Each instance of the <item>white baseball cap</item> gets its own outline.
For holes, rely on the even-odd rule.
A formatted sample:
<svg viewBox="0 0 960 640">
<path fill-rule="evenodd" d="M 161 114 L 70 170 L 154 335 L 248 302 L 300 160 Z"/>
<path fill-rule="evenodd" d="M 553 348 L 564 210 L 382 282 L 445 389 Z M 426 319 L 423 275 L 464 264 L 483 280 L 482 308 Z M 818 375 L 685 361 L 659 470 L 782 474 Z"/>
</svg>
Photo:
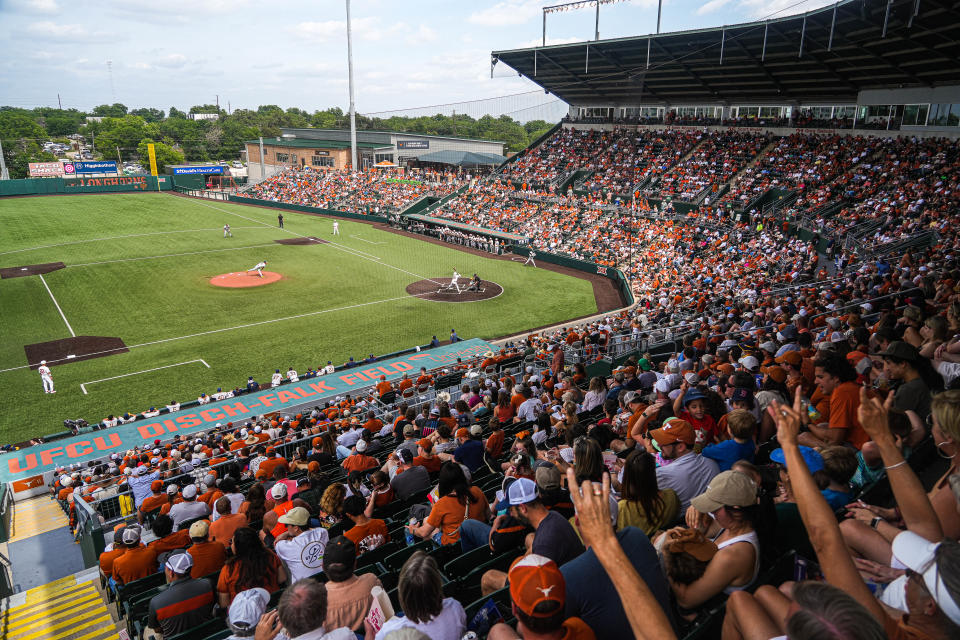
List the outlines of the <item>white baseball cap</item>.
<svg viewBox="0 0 960 640">
<path fill-rule="evenodd" d="M 955 624 L 960 625 L 960 607 L 947 588 L 941 575 L 941 570 L 937 562 L 936 553 L 942 542 L 931 542 L 911 531 L 904 531 L 896 536 L 892 545 L 893 557 L 910 570 L 921 576 L 928 592 L 942 612 Z"/>
</svg>

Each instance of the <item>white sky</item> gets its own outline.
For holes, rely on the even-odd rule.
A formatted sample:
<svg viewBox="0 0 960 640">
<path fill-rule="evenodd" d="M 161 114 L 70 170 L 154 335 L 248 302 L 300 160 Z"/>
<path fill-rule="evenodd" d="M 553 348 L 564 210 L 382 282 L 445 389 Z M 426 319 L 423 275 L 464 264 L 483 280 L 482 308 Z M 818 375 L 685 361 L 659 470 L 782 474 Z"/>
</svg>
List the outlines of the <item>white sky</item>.
<svg viewBox="0 0 960 640">
<path fill-rule="evenodd" d="M 119 101 L 132 108 L 147 106 L 169 110 L 171 105 L 184 110 L 195 104 L 213 103 L 218 93 L 221 106 L 255 108 L 262 103 L 313 110 L 348 104 L 344 0 L 0 0 L 0 104 L 23 107 L 56 106 L 58 92 L 65 108 L 89 109 L 98 104 Z M 490 79 L 490 51 L 526 47 L 541 43 L 542 7 L 557 1 L 508 0 L 497 2 L 450 0 L 355 0 L 351 3 L 357 111 L 364 113 L 476 100 L 533 91 L 537 87 L 500 64 Z M 662 32 L 708 27 L 798 13 L 831 3 L 823 0 L 664 0 Z M 600 8 L 600 39 L 646 34 L 655 30 L 657 0 L 631 0 Z M 460 111 L 477 117 L 486 113 L 509 113 L 518 120 L 558 118 L 563 108 L 552 99 L 541 92 L 460 106 Z M 594 38 L 594 8 L 548 15 L 548 43 L 576 42 Z M 450 108 L 431 108 L 423 113 L 449 112 Z M 112 85 L 106 62 L 112 60 Z"/>
</svg>

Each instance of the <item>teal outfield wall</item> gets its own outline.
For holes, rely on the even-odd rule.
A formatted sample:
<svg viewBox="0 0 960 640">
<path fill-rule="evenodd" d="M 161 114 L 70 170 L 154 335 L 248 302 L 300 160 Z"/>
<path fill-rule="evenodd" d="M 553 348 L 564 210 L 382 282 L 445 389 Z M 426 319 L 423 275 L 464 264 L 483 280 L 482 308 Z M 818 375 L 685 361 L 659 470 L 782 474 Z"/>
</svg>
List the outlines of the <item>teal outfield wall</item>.
<svg viewBox="0 0 960 640">
<path fill-rule="evenodd" d="M 356 367 L 340 369 L 333 373 L 271 388 L 200 406 L 192 406 L 173 413 L 164 413 L 154 418 L 137 420 L 120 426 L 0 454 L 0 481 L 7 482 L 37 475 L 54 470 L 56 466 L 103 458 L 116 451 L 123 451 L 150 443 L 156 439 L 170 440 L 177 436 L 208 430 L 231 421 L 237 424 L 256 415 L 281 411 L 309 402 L 321 403 L 322 399 L 370 387 L 383 375 L 388 380 L 398 379 L 406 372 L 417 372 L 421 366 L 431 369 L 454 364 L 458 357 L 467 360 L 491 350 L 491 344 L 479 339 L 472 339 L 391 358 L 385 358 L 370 364 L 359 363 Z"/>
<path fill-rule="evenodd" d="M 308 213 L 360 220 L 370 222 L 388 222 L 389 218 L 383 216 L 358 214 L 354 213 L 308 206 L 291 204 L 232 195 L 229 195 L 229 201 L 241 204 L 248 204 Z"/>
<path fill-rule="evenodd" d="M 0 196 L 67 194 L 119 192 L 149 192 L 158 190 L 158 178 L 153 176 L 113 176 L 115 177 L 38 178 L 0 181 Z M 159 191 L 172 190 L 172 179 L 168 176 L 159 176 Z"/>
</svg>

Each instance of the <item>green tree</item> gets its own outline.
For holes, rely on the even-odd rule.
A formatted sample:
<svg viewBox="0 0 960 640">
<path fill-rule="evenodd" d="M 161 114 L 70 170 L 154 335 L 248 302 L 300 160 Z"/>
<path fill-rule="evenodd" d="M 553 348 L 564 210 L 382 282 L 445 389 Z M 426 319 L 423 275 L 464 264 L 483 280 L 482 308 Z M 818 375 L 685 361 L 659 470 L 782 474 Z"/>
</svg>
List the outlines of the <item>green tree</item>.
<svg viewBox="0 0 960 640">
<path fill-rule="evenodd" d="M 149 167 L 149 158 L 148 145 L 152 143 L 155 145 L 155 155 L 157 164 L 158 172 L 162 174 L 166 166 L 180 164 L 184 162 L 184 154 L 164 142 L 156 142 L 150 138 L 144 138 L 137 147 L 137 152 L 139 156 L 141 163 L 144 167 Z"/>
<path fill-rule="evenodd" d="M 127 107 L 121 103 L 115 103 L 112 105 L 99 105 L 93 108 L 93 115 L 105 117 L 119 118 L 127 115 L 128 111 Z"/>
<path fill-rule="evenodd" d="M 171 106 L 169 110 L 169 118 L 186 119 L 188 114 L 180 110 L 175 107 Z"/>
<path fill-rule="evenodd" d="M 145 138 L 160 138 L 159 126 L 155 124 L 148 124 L 139 116 L 128 115 L 121 118 L 106 118 L 100 123 L 103 127 L 101 133 L 96 139 L 96 146 L 107 157 L 114 158 L 119 147 L 121 154 L 129 155 L 137 149 L 140 142 Z"/>
<path fill-rule="evenodd" d="M 156 123 L 162 121 L 164 118 L 164 111 L 159 109 L 143 107 L 129 111 L 131 115 L 142 117 L 147 123 Z"/>
<path fill-rule="evenodd" d="M 210 113 L 225 114 L 225 111 L 216 105 L 214 104 L 207 104 L 203 105 L 195 105 L 190 108 L 189 112 L 190 114 L 203 113 L 205 114 Z"/>
</svg>

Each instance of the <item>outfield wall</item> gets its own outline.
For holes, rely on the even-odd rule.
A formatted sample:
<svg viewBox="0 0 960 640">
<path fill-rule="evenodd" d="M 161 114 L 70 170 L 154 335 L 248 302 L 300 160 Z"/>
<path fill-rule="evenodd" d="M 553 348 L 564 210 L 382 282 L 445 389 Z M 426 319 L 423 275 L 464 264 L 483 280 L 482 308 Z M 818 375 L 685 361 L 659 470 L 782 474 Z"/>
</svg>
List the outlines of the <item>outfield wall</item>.
<svg viewBox="0 0 960 640">
<path fill-rule="evenodd" d="M 136 192 L 165 191 L 173 189 L 172 179 L 168 176 L 110 176 L 112 177 L 34 178 L 0 181 L 0 197 L 5 196 L 67 194 L 122 192 Z"/>
</svg>

